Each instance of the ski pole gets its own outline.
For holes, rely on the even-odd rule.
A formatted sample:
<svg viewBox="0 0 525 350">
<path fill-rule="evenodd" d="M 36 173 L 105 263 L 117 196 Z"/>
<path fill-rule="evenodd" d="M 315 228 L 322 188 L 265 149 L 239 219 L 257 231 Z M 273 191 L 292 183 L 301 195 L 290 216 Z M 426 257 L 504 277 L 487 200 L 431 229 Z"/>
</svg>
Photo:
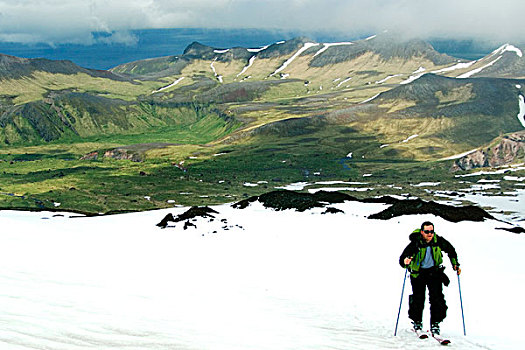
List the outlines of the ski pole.
<svg viewBox="0 0 525 350">
<path fill-rule="evenodd" d="M 405 273 L 404 277 L 402 290 L 401 295 L 401 299 L 399 307 L 399 309 L 396 322 L 394 337 L 395 336 L 397 335 L 398 323 L 401 309 L 402 305 L 404 291 L 406 280 L 408 268 L 405 268 Z"/>
<path fill-rule="evenodd" d="M 458 283 L 460 299 L 461 310 L 462 316 L 463 328 L 464 332 L 464 336 L 466 336 L 465 322 L 464 315 L 463 304 L 462 299 L 461 288 L 460 281 L 460 277 L 458 273 Z"/>
</svg>

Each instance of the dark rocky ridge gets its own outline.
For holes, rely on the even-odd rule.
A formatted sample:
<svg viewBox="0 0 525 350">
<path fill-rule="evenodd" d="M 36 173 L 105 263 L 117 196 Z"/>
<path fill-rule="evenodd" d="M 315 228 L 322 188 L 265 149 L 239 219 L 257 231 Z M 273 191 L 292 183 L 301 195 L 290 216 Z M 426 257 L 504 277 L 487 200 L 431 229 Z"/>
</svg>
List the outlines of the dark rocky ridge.
<svg viewBox="0 0 525 350">
<path fill-rule="evenodd" d="M 418 199 L 413 200 L 399 200 L 390 207 L 379 213 L 369 216 L 370 219 L 376 219 L 387 220 L 397 216 L 421 214 L 431 214 L 442 217 L 444 219 L 451 222 L 470 221 L 483 221 L 486 219 L 495 219 L 491 215 L 484 210 L 478 207 L 470 205 L 468 206 L 452 206 L 440 204 L 432 201 L 428 202 Z"/>
<path fill-rule="evenodd" d="M 481 208 L 474 206 L 452 206 L 440 204 L 432 201 L 428 202 L 420 199 L 408 199 L 404 200 L 391 197 L 370 198 L 360 200 L 345 193 L 320 191 L 313 194 L 307 193 L 301 193 L 293 191 L 279 190 L 252 197 L 234 204 L 232 206 L 238 209 L 244 209 L 252 203 L 258 201 L 262 203 L 264 207 L 279 210 L 294 209 L 298 211 L 303 211 L 318 207 L 324 207 L 329 204 L 342 203 L 346 201 L 356 201 L 366 203 L 380 203 L 391 204 L 393 205 L 381 212 L 369 216 L 369 219 L 376 219 L 387 220 L 398 216 L 420 214 L 433 214 L 451 222 L 470 221 L 483 221 L 486 219 L 495 219 L 491 215 Z"/>
</svg>

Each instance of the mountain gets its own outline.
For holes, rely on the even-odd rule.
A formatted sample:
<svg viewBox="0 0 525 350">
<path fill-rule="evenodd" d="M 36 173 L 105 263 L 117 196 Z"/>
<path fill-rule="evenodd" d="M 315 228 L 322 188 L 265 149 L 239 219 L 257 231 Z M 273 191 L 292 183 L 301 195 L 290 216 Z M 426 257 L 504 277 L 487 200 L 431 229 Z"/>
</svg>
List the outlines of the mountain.
<svg viewBox="0 0 525 350">
<path fill-rule="evenodd" d="M 461 63 L 455 66 L 456 69 L 450 70 L 449 76 L 453 76 L 458 78 L 481 77 L 508 78 L 517 78 L 521 79 L 525 78 L 525 60 L 522 49 L 510 44 L 505 44 L 498 48 L 488 55 L 478 60 L 467 62 L 469 63 Z"/>
<path fill-rule="evenodd" d="M 328 137 L 333 126 L 352 128 L 355 137 L 335 137 L 334 140 L 347 140 L 337 146 L 347 149 L 365 147 L 367 157 L 384 158 L 395 157 L 427 160 L 446 156 L 489 143 L 500 135 L 517 131 L 523 128 L 516 116 L 524 82 L 520 80 L 521 50 L 511 45 L 506 45 L 477 61 L 461 60 L 436 52 L 430 44 L 420 40 L 400 40 L 387 32 L 354 42 L 318 43 L 305 36 L 256 48 L 217 48 L 194 42 L 187 46 L 182 55 L 162 57 L 132 62 L 116 67 L 108 72 L 83 69 L 68 61 L 30 60 L 4 55 L 0 64 L 3 83 L 0 89 L 1 139 L 5 143 L 34 142 L 105 135 L 132 134 L 162 126 L 178 126 L 197 121 L 198 109 L 204 108 L 228 125 L 239 125 L 239 130 L 230 129 L 220 142 L 229 143 L 252 137 L 258 138 L 285 135 L 296 137 L 307 134 L 315 138 Z M 358 142 L 363 136 L 383 147 L 370 147 Z M 416 133 L 419 137 L 408 144 L 402 141 Z"/>
<path fill-rule="evenodd" d="M 426 74 L 409 84 L 404 84 L 382 93 L 368 102 L 381 110 L 381 116 L 385 125 L 376 130 L 386 135 L 385 144 L 391 145 L 391 140 L 401 140 L 400 135 L 409 136 L 414 135 L 415 139 L 410 142 L 421 158 L 431 159 L 439 154 L 443 156 L 452 150 L 468 150 L 491 142 L 502 134 L 520 131 L 524 127 L 518 117 L 520 110 L 520 97 L 523 93 L 521 86 L 524 82 L 519 80 L 490 78 L 472 78 L 460 79 L 445 77 L 433 74 Z M 406 131 L 410 129 L 410 135 Z"/>
<path fill-rule="evenodd" d="M 82 73 L 86 74 L 92 77 L 105 78 L 120 81 L 128 81 L 128 79 L 108 71 L 88 69 L 81 67 L 68 60 L 52 60 L 41 58 L 29 59 L 0 54 L 0 80 L 11 79 L 17 79 L 31 75 L 36 72 L 45 72 L 53 74 L 65 74 L 70 75 Z"/>
<path fill-rule="evenodd" d="M 386 33 L 374 37 L 353 42 L 317 43 L 307 38 L 303 37 L 258 48 L 236 48 L 226 49 L 209 47 L 196 42 L 189 45 L 182 55 L 139 61 L 121 65 L 111 70 L 116 73 L 137 77 L 142 76 L 158 77 L 173 74 L 194 76 L 198 73 L 211 73 L 213 78 L 222 82 L 230 82 L 273 78 L 296 79 L 307 81 L 309 86 L 319 88 L 341 89 L 379 81 L 400 82 L 408 78 L 416 71 L 423 69 L 427 71 L 450 66 L 458 61 L 454 58 L 437 52 L 427 43 L 420 40 L 401 41 Z"/>
</svg>

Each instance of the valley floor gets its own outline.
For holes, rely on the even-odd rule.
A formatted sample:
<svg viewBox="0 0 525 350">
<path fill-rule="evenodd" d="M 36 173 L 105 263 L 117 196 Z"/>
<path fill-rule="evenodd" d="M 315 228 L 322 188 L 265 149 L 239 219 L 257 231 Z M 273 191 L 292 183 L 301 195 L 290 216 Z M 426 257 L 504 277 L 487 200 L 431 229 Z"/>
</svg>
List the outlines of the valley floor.
<svg viewBox="0 0 525 350">
<path fill-rule="evenodd" d="M 407 313 L 410 282 L 406 284 L 397 338 L 394 331 L 404 273 L 396 261 L 408 241 L 408 234 L 425 220 L 434 221 L 437 232 L 453 243 L 458 252 L 463 271 L 461 278 L 467 336 L 463 332 L 457 280 L 446 258 L 447 272 L 452 282 L 445 290 L 449 311 L 441 330 L 459 349 L 521 349 L 521 317 L 525 312 L 525 304 L 520 302 L 525 285 L 525 275 L 520 263 L 525 246 L 524 236 L 494 228 L 510 226 L 498 221 L 450 223 L 431 215 L 404 216 L 385 221 L 367 219 L 368 215 L 381 211 L 386 205 L 348 202 L 336 205 L 344 214 L 322 214 L 324 208 L 302 212 L 266 210 L 257 202 L 242 210 L 226 205 L 213 206 L 219 212 L 214 219 L 200 218 L 191 222 L 196 226 L 184 230 L 182 222 L 162 230 L 155 225 L 167 214 L 182 214 L 187 208 L 182 207 L 145 212 L 95 217 L 85 217 L 67 213 L 0 211 L 1 236 L 0 348 L 15 350 L 38 349 L 64 350 L 91 349 L 240 349 L 423 349 L 440 347 L 433 339 L 419 340 L 411 333 Z M 516 209 L 520 204 L 509 196 L 506 203 Z M 519 215 L 525 215 L 522 204 Z"/>
</svg>

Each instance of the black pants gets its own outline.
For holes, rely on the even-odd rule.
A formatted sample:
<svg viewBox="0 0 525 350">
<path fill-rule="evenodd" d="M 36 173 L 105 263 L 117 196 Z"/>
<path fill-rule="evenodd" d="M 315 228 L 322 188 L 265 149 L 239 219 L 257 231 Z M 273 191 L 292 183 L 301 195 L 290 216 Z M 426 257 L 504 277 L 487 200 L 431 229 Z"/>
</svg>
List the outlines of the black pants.
<svg viewBox="0 0 525 350">
<path fill-rule="evenodd" d="M 433 268 L 431 269 L 422 269 L 417 277 L 411 277 L 411 282 L 413 294 L 409 296 L 409 308 L 408 312 L 409 316 L 413 321 L 422 322 L 422 318 L 426 295 L 426 290 L 428 287 L 430 306 L 431 324 L 443 321 L 446 316 L 447 306 L 444 297 L 442 288 L 443 286 L 442 271 Z"/>
</svg>

